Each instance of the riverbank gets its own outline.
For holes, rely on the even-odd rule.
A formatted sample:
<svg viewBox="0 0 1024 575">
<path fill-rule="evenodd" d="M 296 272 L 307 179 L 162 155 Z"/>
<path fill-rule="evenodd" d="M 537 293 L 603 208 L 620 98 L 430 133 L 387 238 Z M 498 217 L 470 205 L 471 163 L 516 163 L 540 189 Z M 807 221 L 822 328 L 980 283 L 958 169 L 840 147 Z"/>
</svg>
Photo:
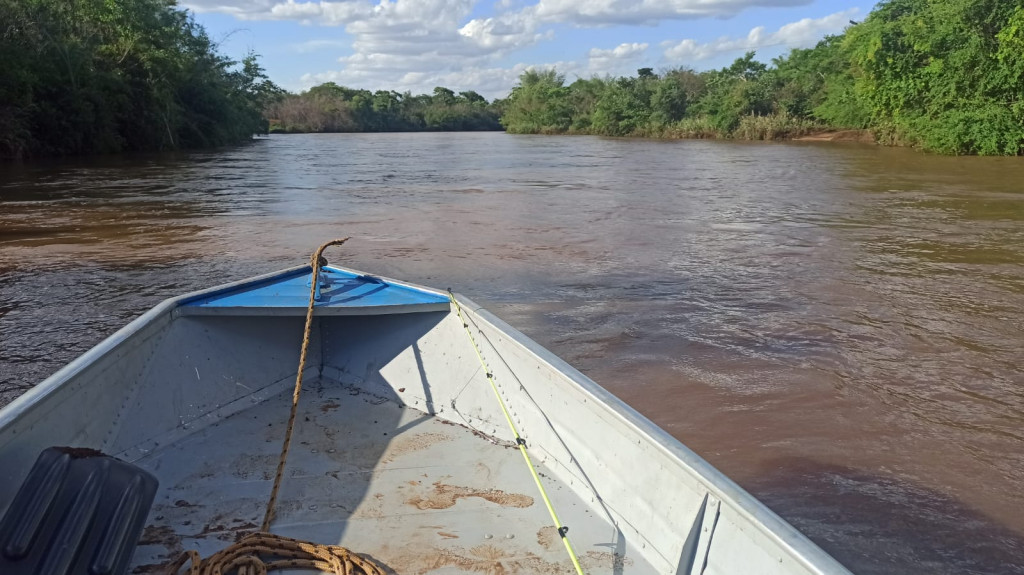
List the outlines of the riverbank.
<svg viewBox="0 0 1024 575">
<path fill-rule="evenodd" d="M 650 139 L 692 140 L 776 141 L 829 142 L 872 144 L 880 143 L 873 131 L 865 129 L 831 129 L 809 122 L 805 124 L 780 122 L 770 117 L 755 117 L 741 122 L 740 128 L 733 133 L 723 134 L 699 120 L 694 122 L 679 124 L 652 132 L 642 132 L 621 136 L 627 138 Z M 587 132 L 566 132 L 546 135 L 600 135 Z M 897 142 L 885 144 L 894 147 L 912 147 Z"/>
<path fill-rule="evenodd" d="M 829 130 L 793 138 L 794 141 L 823 142 L 846 142 L 870 144 L 874 144 L 878 143 L 874 134 L 869 130 Z"/>
<path fill-rule="evenodd" d="M 727 134 L 719 133 L 706 119 L 697 119 L 654 130 L 641 131 L 617 137 L 643 139 L 701 140 L 777 141 L 837 142 L 872 144 L 879 143 L 873 132 L 865 129 L 830 129 L 808 121 L 795 121 L 768 116 L 744 118 L 735 132 Z M 320 133 L 364 133 L 399 132 L 403 133 L 426 132 L 467 132 L 504 131 L 499 128 L 485 127 L 472 127 L 464 129 L 449 129 L 431 128 L 396 130 L 314 130 L 293 126 L 284 126 L 272 119 L 269 133 L 286 135 Z M 602 136 L 588 131 L 570 131 L 560 132 L 545 132 L 541 135 L 566 136 Z"/>
<path fill-rule="evenodd" d="M 763 116 L 749 115 L 740 119 L 736 128 L 730 132 L 724 132 L 716 128 L 710 118 L 702 117 L 682 120 L 676 124 L 662 129 L 650 137 L 672 139 L 718 139 L 756 141 L 773 141 L 784 140 L 799 141 L 877 143 L 877 139 L 871 130 L 863 129 L 835 129 L 807 119 L 793 117 L 786 114 L 773 114 Z"/>
<path fill-rule="evenodd" d="M 1024 154 L 1024 110 L 1019 101 L 1024 87 L 1024 8 L 1019 3 L 990 0 L 933 3 L 926 0 L 880 2 L 862 22 L 853 22 L 840 34 L 827 36 L 811 49 L 796 49 L 767 63 L 756 60 L 753 50 L 721 69 L 699 71 L 683 67 L 656 72 L 653 68 L 639 68 L 634 76 L 579 78 L 567 84 L 565 75 L 553 69 L 525 71 L 502 106 L 501 123 L 512 133 L 584 133 L 609 136 L 723 137 L 754 140 L 795 138 L 856 129 L 870 129 L 880 141 L 946 155 L 997 155 L 1016 156 Z M 828 141 L 846 141 L 852 135 L 823 136 Z"/>
</svg>

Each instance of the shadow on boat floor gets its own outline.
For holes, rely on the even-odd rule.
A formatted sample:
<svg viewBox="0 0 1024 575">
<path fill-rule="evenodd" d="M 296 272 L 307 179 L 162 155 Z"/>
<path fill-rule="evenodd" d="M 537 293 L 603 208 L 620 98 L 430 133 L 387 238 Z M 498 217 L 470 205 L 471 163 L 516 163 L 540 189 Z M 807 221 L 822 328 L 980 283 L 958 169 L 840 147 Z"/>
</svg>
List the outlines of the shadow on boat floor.
<svg viewBox="0 0 1024 575">
<path fill-rule="evenodd" d="M 474 431 L 405 406 L 395 399 L 378 397 L 323 377 L 309 382 L 303 396 L 272 532 L 320 543 L 340 544 L 369 557 L 399 574 L 425 573 L 442 568 L 445 572 L 556 573 L 572 571 L 572 567 L 517 450 Z M 205 557 L 258 528 L 272 481 L 292 393 L 288 389 L 154 451 L 135 462 L 160 477 L 161 486 L 134 562 L 134 573 L 163 573 L 165 565 L 186 549 L 196 549 Z M 617 555 L 614 539 L 615 529 L 567 488 L 546 479 L 548 489 L 566 524 L 572 525 L 577 550 L 588 573 L 648 573 L 653 571 L 633 549 Z"/>
</svg>

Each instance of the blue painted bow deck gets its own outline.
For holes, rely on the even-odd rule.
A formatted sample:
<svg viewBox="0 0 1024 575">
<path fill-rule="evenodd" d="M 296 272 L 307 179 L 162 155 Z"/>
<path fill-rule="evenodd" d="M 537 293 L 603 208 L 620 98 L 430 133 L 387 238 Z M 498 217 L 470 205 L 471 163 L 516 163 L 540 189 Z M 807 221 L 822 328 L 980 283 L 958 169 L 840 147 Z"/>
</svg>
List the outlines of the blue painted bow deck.
<svg viewBox="0 0 1024 575">
<path fill-rule="evenodd" d="M 326 266 L 321 273 L 319 300 L 315 303 L 316 315 L 366 315 L 444 311 L 449 309 L 449 297 L 442 293 Z M 277 274 L 258 285 L 232 286 L 183 301 L 179 309 L 180 315 L 304 315 L 308 305 L 310 286 L 310 269 L 303 266 L 285 275 Z"/>
</svg>

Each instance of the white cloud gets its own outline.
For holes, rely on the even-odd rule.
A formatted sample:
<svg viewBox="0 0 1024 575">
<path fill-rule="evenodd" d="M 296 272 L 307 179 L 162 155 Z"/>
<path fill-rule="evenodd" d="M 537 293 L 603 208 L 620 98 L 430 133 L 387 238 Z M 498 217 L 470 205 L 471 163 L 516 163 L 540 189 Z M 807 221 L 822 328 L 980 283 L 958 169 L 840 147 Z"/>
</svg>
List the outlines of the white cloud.
<svg viewBox="0 0 1024 575">
<path fill-rule="evenodd" d="M 792 48 L 807 47 L 813 46 L 826 34 L 841 32 L 849 23 L 852 18 L 857 15 L 859 9 L 855 7 L 850 9 L 832 14 L 818 19 L 805 18 L 799 21 L 783 25 L 774 35 L 780 43 Z"/>
<path fill-rule="evenodd" d="M 750 8 L 789 7 L 810 4 L 811 0 L 537 0 L 498 0 L 493 6 L 504 15 L 515 14 L 517 18 L 532 20 L 536 24 L 567 23 L 579 26 L 606 26 L 620 24 L 656 24 L 662 21 L 715 17 L 720 18 L 730 17 Z M 311 0 L 307 1 L 281 0 L 183 0 L 182 5 L 197 12 L 219 12 L 247 19 L 289 19 L 325 25 L 343 25 L 365 16 L 365 8 L 370 5 L 375 12 L 416 12 L 429 18 L 436 8 L 437 1 L 412 2 L 400 0 L 379 0 L 372 4 L 365 0 Z M 463 3 L 475 4 L 477 0 L 456 0 Z"/>
<path fill-rule="evenodd" d="M 596 74 L 617 76 L 634 73 L 649 47 L 648 43 L 624 43 L 612 49 L 595 48 L 588 51 L 586 59 L 579 61 L 559 61 L 536 65 L 521 63 L 508 67 L 489 66 L 487 58 L 460 59 L 462 65 L 446 68 L 436 66 L 435 55 L 429 54 L 402 56 L 357 54 L 340 60 L 346 65 L 341 70 L 305 75 L 300 79 L 306 88 L 328 81 L 350 86 L 377 89 L 384 88 L 417 93 L 430 93 L 434 86 L 445 86 L 457 91 L 474 90 L 490 99 L 507 96 L 523 72 L 530 69 L 555 69 L 571 82 L 577 77 L 588 77 Z"/>
<path fill-rule="evenodd" d="M 539 0 L 538 4 L 525 8 L 535 12 L 536 17 L 543 22 L 562 22 L 582 26 L 604 26 L 622 24 L 640 24 L 653 25 L 665 20 L 680 20 L 712 17 L 723 18 L 733 16 L 748 8 L 759 7 L 784 7 L 810 4 L 812 0 L 586 0 Z"/>
<path fill-rule="evenodd" d="M 330 80 L 356 88 L 408 90 L 427 93 L 438 84 L 458 90 L 473 89 L 490 97 L 505 95 L 523 71 L 530 67 L 526 63 L 503 67 L 496 65 L 516 51 L 553 38 L 555 24 L 589 27 L 622 24 L 655 24 L 662 21 L 712 17 L 726 18 L 752 7 L 807 5 L 811 0 L 560 0 L 497 0 L 493 5 L 496 12 L 488 17 L 472 18 L 475 5 L 484 0 L 182 0 L 185 6 L 197 12 L 217 12 L 248 20 L 289 20 L 312 26 L 342 27 L 346 34 L 340 39 L 312 39 L 289 46 L 290 51 L 304 53 L 334 49 L 349 54 L 338 59 L 341 69 L 302 75 L 298 89 Z M 802 46 L 815 41 L 823 32 L 839 30 L 855 9 L 818 19 L 807 19 L 788 24 L 768 35 L 763 27 L 754 28 L 745 38 L 724 38 L 704 44 L 691 40 L 662 45 L 668 58 L 675 61 L 702 60 L 724 51 L 750 49 L 773 45 Z M 635 42 L 607 49 L 594 48 L 578 61 L 558 62 L 558 70 L 570 77 L 598 74 L 620 75 L 632 73 L 647 56 L 648 44 Z"/>
<path fill-rule="evenodd" d="M 536 20 L 522 13 L 516 13 L 508 15 L 471 20 L 459 29 L 459 34 L 470 40 L 477 46 L 484 49 L 514 49 L 526 46 L 554 36 L 553 30 L 538 33 L 538 24 Z"/>
<path fill-rule="evenodd" d="M 306 2 L 267 0 L 187 0 L 182 2 L 183 6 L 198 13 L 222 13 L 231 15 L 244 20 L 295 20 L 306 24 L 341 25 L 373 15 L 374 5 L 370 0 L 351 0 Z"/>
<path fill-rule="evenodd" d="M 351 45 L 351 41 L 342 39 L 313 39 L 290 45 L 289 48 L 293 51 L 299 53 L 310 53 L 328 49 L 339 48 L 346 48 Z"/>
<path fill-rule="evenodd" d="M 198 13 L 220 13 L 232 15 L 239 18 L 245 18 L 251 14 L 257 14 L 268 13 L 276 2 L 272 0 L 187 0 L 181 3 L 184 7 Z"/>
<path fill-rule="evenodd" d="M 649 45 L 645 43 L 623 43 L 612 49 L 605 49 L 593 48 L 588 53 L 587 71 L 591 74 L 608 75 L 617 76 L 632 72 L 638 61 L 643 58 Z"/>
<path fill-rule="evenodd" d="M 785 24 L 772 34 L 766 34 L 763 26 L 754 27 L 746 37 L 738 38 L 723 37 L 708 43 L 699 43 L 691 39 L 686 39 L 679 42 L 666 42 L 662 44 L 666 58 L 675 62 L 690 62 L 703 60 L 726 52 L 754 50 L 767 47 L 783 45 L 790 48 L 799 48 L 812 46 L 826 34 L 840 32 L 845 28 L 851 18 L 859 12 L 857 7 L 816 19 L 806 18 L 796 22 Z"/>
<path fill-rule="evenodd" d="M 343 25 L 369 18 L 374 14 L 375 8 L 370 2 L 361 0 L 357 1 L 327 2 L 294 2 L 294 0 L 288 0 L 287 2 L 275 4 L 270 10 L 268 19 L 285 20 L 297 20 L 306 24 L 337 25 Z M 252 18 L 264 18 L 259 13 Z"/>
<path fill-rule="evenodd" d="M 469 19 L 476 0 L 382 0 L 367 11 L 362 11 L 360 2 L 316 2 L 300 3 L 289 0 L 262 12 L 265 17 L 289 17 L 306 23 L 341 24 L 351 39 L 351 55 L 339 58 L 340 70 L 305 75 L 300 79 L 304 87 L 329 80 L 354 87 L 374 89 L 382 88 L 428 92 L 436 85 L 446 85 L 454 89 L 474 89 L 492 96 L 505 94 L 525 67 L 497 68 L 493 63 L 513 51 L 552 37 L 553 31 L 539 31 L 536 21 L 519 13 L 500 14 L 492 18 Z M 307 46 L 314 49 L 323 43 Z"/>
<path fill-rule="evenodd" d="M 415 69 L 415 67 L 385 69 L 384 75 L 388 78 L 387 89 L 393 89 L 401 92 L 408 91 L 415 93 L 429 93 L 434 86 L 445 86 L 455 91 L 474 90 L 490 99 L 506 96 L 521 74 L 528 69 L 534 67 L 526 64 L 518 64 L 511 67 L 491 67 L 483 66 L 465 67 L 459 70 L 436 69 L 428 71 L 402 71 Z M 382 88 L 380 69 L 370 66 L 349 66 L 341 70 L 304 75 L 301 80 L 308 86 L 330 81 L 345 85 Z"/>
<path fill-rule="evenodd" d="M 593 48 L 588 53 L 588 57 L 592 60 L 609 60 L 628 59 L 635 58 L 643 54 L 649 46 L 647 43 L 623 43 L 613 49 L 603 49 Z"/>
</svg>

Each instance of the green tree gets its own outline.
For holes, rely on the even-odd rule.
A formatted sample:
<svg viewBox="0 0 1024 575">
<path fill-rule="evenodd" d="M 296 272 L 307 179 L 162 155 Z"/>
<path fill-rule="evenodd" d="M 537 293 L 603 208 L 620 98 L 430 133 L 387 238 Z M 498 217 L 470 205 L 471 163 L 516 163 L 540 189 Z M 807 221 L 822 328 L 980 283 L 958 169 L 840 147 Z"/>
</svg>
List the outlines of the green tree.
<svg viewBox="0 0 1024 575">
<path fill-rule="evenodd" d="M 613 136 L 624 136 L 640 132 L 648 126 L 652 114 L 651 98 L 654 87 L 657 83 L 656 77 L 651 74 L 633 78 L 620 78 L 608 84 L 597 103 L 594 111 L 592 123 L 592 133 Z"/>
<path fill-rule="evenodd" d="M 1024 55 L 1014 41 L 1020 34 L 1020 0 L 889 0 L 882 3 L 860 24 L 849 29 L 844 42 L 849 52 L 857 91 L 870 105 L 872 122 L 891 138 L 918 144 L 925 148 L 945 153 L 1018 154 L 1024 141 L 1024 133 L 1017 110 L 1024 85 L 1013 70 Z"/>
<path fill-rule="evenodd" d="M 273 118 L 273 130 L 277 132 L 363 132 L 441 130 L 501 130 L 497 111 L 484 97 L 473 91 L 466 91 L 459 94 L 445 87 L 436 87 L 431 95 L 413 95 L 409 92 L 357 90 L 329 82 L 314 87 L 300 94 L 290 94 L 273 101 L 266 112 Z"/>
<path fill-rule="evenodd" d="M 650 97 L 651 114 L 650 119 L 655 126 L 665 126 L 681 120 L 685 115 L 688 104 L 687 91 L 684 85 L 676 76 L 666 75 L 656 84 L 653 92 Z"/>
<path fill-rule="evenodd" d="M 471 90 L 467 91 L 463 91 L 459 93 L 459 99 L 472 105 L 479 105 L 486 106 L 487 104 L 486 98 L 474 91 Z"/>
<path fill-rule="evenodd" d="M 434 87 L 432 102 L 444 106 L 450 106 L 456 103 L 456 97 L 453 90 L 443 87 Z"/>
<path fill-rule="evenodd" d="M 0 0 L 0 52 L 4 59 L 0 71 L 0 156 L 11 157 L 78 154 L 218 145 L 242 141 L 267 128 L 260 111 L 279 91 L 265 76 L 253 54 L 238 64 L 219 54 L 201 26 L 169 0 Z"/>
<path fill-rule="evenodd" d="M 587 79 L 579 78 L 568 87 L 568 101 L 571 120 L 569 131 L 579 133 L 589 133 L 592 126 L 593 114 L 610 81 L 597 77 Z"/>
<path fill-rule="evenodd" d="M 729 66 L 720 70 L 706 73 L 706 92 L 693 108 L 696 113 L 707 117 L 713 127 L 722 134 L 729 135 L 735 130 L 744 115 L 768 115 L 775 111 L 773 93 L 771 88 L 774 81 L 773 75 L 768 72 L 766 65 L 755 60 L 755 52 L 748 52 L 742 57 L 737 59 Z"/>
<path fill-rule="evenodd" d="M 536 70 L 529 70 L 521 74 L 518 85 L 514 87 L 505 105 L 505 112 L 501 119 L 501 123 L 510 133 L 557 133 L 566 131 L 571 124 L 571 108 L 567 98 L 569 91 L 564 85 L 565 77 L 552 69 L 540 71 Z"/>
</svg>

